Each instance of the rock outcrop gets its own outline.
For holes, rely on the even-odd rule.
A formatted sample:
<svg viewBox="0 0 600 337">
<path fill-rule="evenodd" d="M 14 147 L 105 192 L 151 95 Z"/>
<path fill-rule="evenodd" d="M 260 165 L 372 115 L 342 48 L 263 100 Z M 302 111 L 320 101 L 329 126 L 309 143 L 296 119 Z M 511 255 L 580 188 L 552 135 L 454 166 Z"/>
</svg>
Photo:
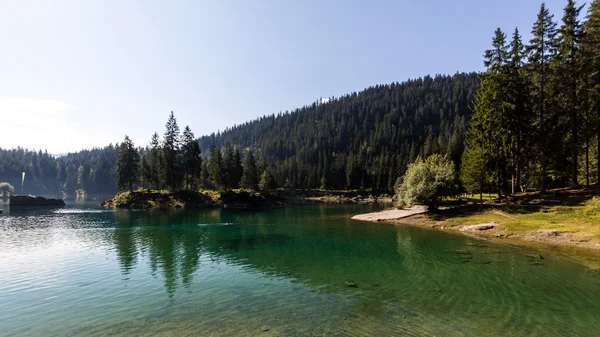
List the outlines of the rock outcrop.
<svg viewBox="0 0 600 337">
<path fill-rule="evenodd" d="M 495 222 L 490 222 L 492 223 L 487 223 L 474 225 L 470 225 L 464 226 L 460 228 L 460 231 L 476 231 L 487 230 L 492 229 L 498 226 L 499 224 Z"/>
</svg>

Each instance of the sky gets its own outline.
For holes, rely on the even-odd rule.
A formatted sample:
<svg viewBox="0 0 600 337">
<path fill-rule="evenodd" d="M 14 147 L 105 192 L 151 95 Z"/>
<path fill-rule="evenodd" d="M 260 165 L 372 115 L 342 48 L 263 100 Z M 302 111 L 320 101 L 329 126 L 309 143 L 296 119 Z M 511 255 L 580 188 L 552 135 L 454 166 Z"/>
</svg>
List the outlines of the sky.
<svg viewBox="0 0 600 337">
<path fill-rule="evenodd" d="M 58 154 L 120 142 L 127 134 L 139 145 L 145 146 L 155 131 L 162 135 L 170 110 L 174 112 L 181 129 L 188 124 L 198 137 L 265 115 L 298 108 L 324 97 L 335 97 L 371 86 L 430 75 L 483 70 L 482 55 L 489 46 L 495 29 L 499 27 L 509 35 L 518 26 L 526 42 L 542 1 L 532 0 L 373 0 L 232 1 L 228 0 L 203 1 L 55 0 L 0 0 L 0 147 L 39 149 Z M 547 0 L 547 4 L 558 21 L 567 0 Z"/>
</svg>

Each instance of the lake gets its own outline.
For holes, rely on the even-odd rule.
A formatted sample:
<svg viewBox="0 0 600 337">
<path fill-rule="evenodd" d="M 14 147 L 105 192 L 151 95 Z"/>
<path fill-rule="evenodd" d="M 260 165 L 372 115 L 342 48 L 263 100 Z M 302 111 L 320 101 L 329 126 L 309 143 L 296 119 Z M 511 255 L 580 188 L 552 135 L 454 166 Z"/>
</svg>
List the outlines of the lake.
<svg viewBox="0 0 600 337">
<path fill-rule="evenodd" d="M 104 210 L 88 205 L 70 205 L 58 210 L 14 211 L 0 216 L 0 336 L 148 336 L 152 335 L 297 336 L 325 335 L 332 336 L 600 336 L 600 271 L 559 252 L 490 242 L 428 229 L 352 221 L 350 215 L 377 210 L 381 206 L 316 204 L 258 211 L 220 210 Z"/>
</svg>

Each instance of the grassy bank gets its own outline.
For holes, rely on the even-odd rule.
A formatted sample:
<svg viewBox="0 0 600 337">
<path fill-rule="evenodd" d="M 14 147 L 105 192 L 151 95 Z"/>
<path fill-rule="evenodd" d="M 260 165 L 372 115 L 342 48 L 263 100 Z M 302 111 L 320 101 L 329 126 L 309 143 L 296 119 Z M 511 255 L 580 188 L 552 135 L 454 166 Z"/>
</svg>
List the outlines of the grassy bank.
<svg viewBox="0 0 600 337">
<path fill-rule="evenodd" d="M 512 196 L 505 202 L 499 203 L 493 200 L 489 200 L 482 205 L 472 202 L 453 208 L 417 214 L 400 219 L 390 220 L 378 220 L 391 223 L 415 225 L 459 232 L 464 226 L 484 224 L 498 224 L 493 228 L 484 230 L 460 231 L 465 234 L 486 238 L 510 239 L 515 240 L 541 243 L 559 246 L 579 247 L 600 250 L 600 191 L 598 187 L 590 188 L 553 190 L 543 195 L 536 193 L 523 193 Z"/>
</svg>

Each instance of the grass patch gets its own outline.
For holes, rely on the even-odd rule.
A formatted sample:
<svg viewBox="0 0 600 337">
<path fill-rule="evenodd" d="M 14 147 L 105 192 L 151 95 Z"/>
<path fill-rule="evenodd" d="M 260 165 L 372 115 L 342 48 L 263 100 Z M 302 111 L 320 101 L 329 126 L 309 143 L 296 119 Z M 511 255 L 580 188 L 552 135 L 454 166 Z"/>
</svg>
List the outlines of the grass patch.
<svg viewBox="0 0 600 337">
<path fill-rule="evenodd" d="M 560 232 L 576 234 L 584 234 L 590 238 L 600 239 L 600 198 L 595 198 L 587 201 L 583 206 L 547 206 L 521 205 L 485 206 L 473 205 L 453 210 L 430 213 L 431 218 L 436 221 L 443 221 L 445 226 L 451 227 L 494 222 L 500 224 L 499 228 L 513 234 L 526 234 L 533 231 L 544 230 L 555 230 Z"/>
</svg>

